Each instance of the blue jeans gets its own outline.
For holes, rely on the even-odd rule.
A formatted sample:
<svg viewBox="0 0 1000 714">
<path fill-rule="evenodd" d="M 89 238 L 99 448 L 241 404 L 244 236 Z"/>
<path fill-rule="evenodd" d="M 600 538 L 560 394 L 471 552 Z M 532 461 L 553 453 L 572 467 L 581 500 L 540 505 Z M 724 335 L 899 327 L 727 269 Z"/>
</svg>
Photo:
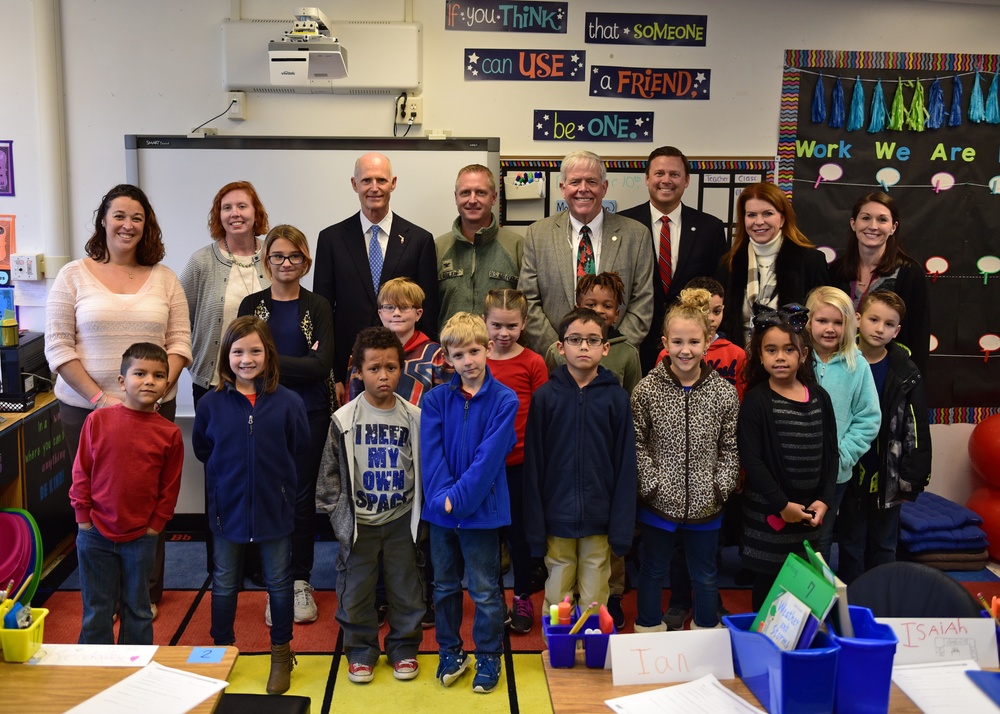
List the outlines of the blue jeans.
<svg viewBox="0 0 1000 714">
<path fill-rule="evenodd" d="M 638 613 L 635 624 L 647 627 L 657 626 L 662 620 L 662 594 L 663 582 L 669 571 L 676 533 L 643 523 L 640 527 L 640 568 L 637 598 Z M 716 552 L 719 530 L 696 530 L 684 529 L 682 539 L 694 593 L 694 622 L 700 627 L 714 627 L 718 622 L 717 608 L 718 602 Z"/>
<path fill-rule="evenodd" d="M 292 544 L 292 566 L 293 580 L 310 581 L 314 558 L 314 546 L 316 538 L 316 486 L 320 464 L 329 429 L 330 415 L 328 410 L 308 412 L 308 418 L 310 433 L 309 448 L 296 457 L 297 487 Z"/>
<path fill-rule="evenodd" d="M 837 574 L 848 585 L 868 570 L 882 564 L 895 562 L 901 510 L 900 506 L 880 510 L 876 495 L 863 492 L 853 479 L 842 502 L 838 519 L 839 564 Z"/>
<path fill-rule="evenodd" d="M 832 545 L 836 519 L 850 482 L 836 484 L 833 501 L 824 518 L 822 523 L 817 529 L 815 540 L 809 539 L 815 550 L 822 554 L 825 560 L 830 564 Z"/>
<path fill-rule="evenodd" d="M 216 645 L 229 645 L 235 643 L 234 624 L 236 615 L 237 597 L 241 584 L 245 543 L 235 543 L 213 534 L 214 562 L 212 577 L 211 627 L 210 633 Z M 291 536 L 278 539 L 258 542 L 261 554 L 262 571 L 270 601 L 272 624 L 270 635 L 272 644 L 281 645 L 292 640 L 293 606 L 293 582 L 291 574 Z"/>
<path fill-rule="evenodd" d="M 120 606 L 120 619 L 119 644 L 153 645 L 152 613 L 149 596 L 149 579 L 153 569 L 158 537 L 145 535 L 131 541 L 115 542 L 104 537 L 95 527 L 85 530 L 78 530 L 76 541 L 83 608 L 82 628 L 79 638 L 79 644 L 114 644 L 113 619 L 116 608 Z"/>
<path fill-rule="evenodd" d="M 473 622 L 473 635 L 477 656 L 502 654 L 502 640 L 505 617 L 505 604 L 499 583 L 500 569 L 499 529 L 468 529 L 446 528 L 430 523 L 431 554 L 435 571 L 434 592 L 434 603 L 436 611 L 436 637 L 441 653 L 456 653 L 463 649 L 461 634 L 463 607 L 462 575 L 467 576 L 469 595 L 476 607 Z"/>
</svg>

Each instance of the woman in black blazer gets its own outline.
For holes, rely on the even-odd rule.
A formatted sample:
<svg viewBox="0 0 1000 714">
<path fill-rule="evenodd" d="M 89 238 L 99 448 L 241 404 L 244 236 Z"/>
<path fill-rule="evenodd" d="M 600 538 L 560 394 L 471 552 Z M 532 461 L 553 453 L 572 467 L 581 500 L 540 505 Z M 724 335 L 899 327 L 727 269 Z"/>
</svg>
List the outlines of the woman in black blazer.
<svg viewBox="0 0 1000 714">
<path fill-rule="evenodd" d="M 904 302 L 907 311 L 896 341 L 909 349 L 911 358 L 921 371 L 925 372 L 929 351 L 930 335 L 926 275 L 922 267 L 902 250 L 899 231 L 900 221 L 896 202 L 885 191 L 874 191 L 861 196 L 854 206 L 850 222 L 851 232 L 846 249 L 830 266 L 832 284 L 851 296 L 856 310 L 864 296 L 875 290 L 889 290 L 895 292 Z"/>
<path fill-rule="evenodd" d="M 738 219 L 732 247 L 722 260 L 717 277 L 726 289 L 724 314 L 719 330 L 734 344 L 748 345 L 751 324 L 755 306 L 765 306 L 774 309 L 792 302 L 805 303 L 806 295 L 816 286 L 828 284 L 826 258 L 798 229 L 794 209 L 784 193 L 772 183 L 759 183 L 746 187 L 737 198 Z"/>
</svg>

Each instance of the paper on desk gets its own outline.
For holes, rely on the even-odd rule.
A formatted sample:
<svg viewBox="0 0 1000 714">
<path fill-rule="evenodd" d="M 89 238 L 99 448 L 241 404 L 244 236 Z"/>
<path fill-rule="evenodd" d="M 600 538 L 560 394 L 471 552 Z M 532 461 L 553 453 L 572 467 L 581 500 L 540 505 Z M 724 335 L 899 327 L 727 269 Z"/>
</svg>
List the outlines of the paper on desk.
<svg viewBox="0 0 1000 714">
<path fill-rule="evenodd" d="M 228 686 L 228 682 L 161 665 L 156 662 L 152 662 L 140 670 L 68 711 L 67 714 L 133 714 L 140 711 L 144 714 L 184 714 L 214 694 Z"/>
<path fill-rule="evenodd" d="M 681 714 L 702 714 L 709 711 L 715 714 L 745 714 L 764 711 L 753 706 L 721 684 L 714 675 L 709 674 L 690 682 L 604 701 L 612 710 L 621 714 L 651 714 L 665 712 Z"/>
<path fill-rule="evenodd" d="M 43 644 L 36 654 L 26 663 L 30 665 L 77 666 L 127 667 L 143 667 L 150 663 L 158 648 L 156 645 L 97 645 Z"/>
<path fill-rule="evenodd" d="M 910 665 L 894 667 L 892 671 L 892 680 L 917 706 L 924 714 L 952 714 L 957 711 L 966 714 L 991 714 L 996 712 L 997 708 L 989 698 L 964 674 L 968 670 L 977 670 L 981 668 L 972 660 L 930 664 Z"/>
</svg>

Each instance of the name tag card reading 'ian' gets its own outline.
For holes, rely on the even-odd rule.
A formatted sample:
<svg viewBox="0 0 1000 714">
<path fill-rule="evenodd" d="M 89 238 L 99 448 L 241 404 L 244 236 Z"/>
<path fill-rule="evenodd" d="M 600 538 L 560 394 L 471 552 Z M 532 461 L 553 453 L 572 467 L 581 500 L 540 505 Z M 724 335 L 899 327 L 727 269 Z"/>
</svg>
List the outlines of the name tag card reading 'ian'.
<svg viewBox="0 0 1000 714">
<path fill-rule="evenodd" d="M 728 629 L 711 629 L 705 630 L 612 635 L 609 640 L 609 653 L 614 685 L 625 685 L 687 682 L 711 674 L 721 680 L 734 678 L 730 635 Z"/>
<path fill-rule="evenodd" d="M 960 660 L 974 660 L 983 668 L 998 668 L 998 658 L 996 628 L 994 621 L 988 618 L 876 618 L 876 621 L 891 626 L 899 641 L 894 658 L 894 666 L 902 665 L 936 663 Z"/>
</svg>

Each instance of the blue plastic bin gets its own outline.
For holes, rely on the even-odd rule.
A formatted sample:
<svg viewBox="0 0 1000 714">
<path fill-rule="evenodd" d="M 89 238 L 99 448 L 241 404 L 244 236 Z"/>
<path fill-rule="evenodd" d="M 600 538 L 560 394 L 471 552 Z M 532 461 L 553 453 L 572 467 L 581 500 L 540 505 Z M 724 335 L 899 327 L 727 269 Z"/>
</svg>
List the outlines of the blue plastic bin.
<svg viewBox="0 0 1000 714">
<path fill-rule="evenodd" d="M 599 629 L 599 614 L 588 616 L 585 626 L 574 635 L 568 635 L 569 631 L 580 615 L 580 608 L 576 607 L 573 612 L 570 625 L 551 625 L 547 614 L 542 617 L 543 634 L 548 644 L 550 664 L 556 668 L 572 668 L 575 664 L 577 642 L 582 641 L 584 645 L 586 666 L 590 668 L 604 668 L 610 634 L 585 634 L 586 629 Z"/>
<path fill-rule="evenodd" d="M 730 631 L 735 671 L 770 714 L 828 714 L 833 711 L 838 657 L 840 649 L 825 633 L 818 632 L 811 649 L 781 651 L 771 640 L 761 633 L 749 631 L 756 615 L 750 614 L 723 616 L 722 621 Z"/>
<path fill-rule="evenodd" d="M 855 637 L 845 638 L 831 633 L 831 640 L 841 648 L 837 667 L 835 709 L 838 714 L 883 714 L 888 711 L 893 660 L 898 640 L 892 629 L 887 625 L 875 622 L 872 612 L 868 608 L 848 606 Z"/>
</svg>

